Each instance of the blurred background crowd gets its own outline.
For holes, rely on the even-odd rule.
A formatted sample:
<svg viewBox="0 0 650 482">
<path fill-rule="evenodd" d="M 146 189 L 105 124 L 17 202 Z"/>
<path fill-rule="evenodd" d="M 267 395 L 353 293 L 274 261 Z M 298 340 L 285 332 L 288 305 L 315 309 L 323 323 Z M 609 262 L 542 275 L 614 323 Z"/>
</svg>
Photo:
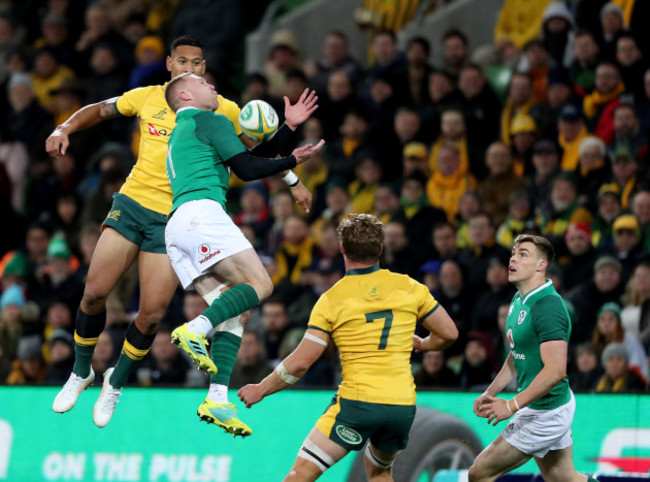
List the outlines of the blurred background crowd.
<svg viewBox="0 0 650 482">
<path fill-rule="evenodd" d="M 45 137 L 77 109 L 139 86 L 163 83 L 170 77 L 164 65 L 168 46 L 175 36 L 190 33 L 204 41 L 209 81 L 240 106 L 252 99 L 265 99 L 283 116 L 283 95 L 294 103 L 306 87 L 317 90 L 320 108 L 300 129 L 295 143 L 326 139 L 325 151 L 294 169 L 315 199 L 309 214 L 299 209 L 279 177 L 247 184 L 232 178 L 228 206 L 235 222 L 254 244 L 275 284 L 274 296 L 251 313 L 231 382 L 233 387 L 260 380 L 301 341 L 314 301 L 345 274 L 336 234 L 337 222 L 349 212 L 372 212 L 385 223 L 386 237 L 381 266 L 424 282 L 458 325 L 461 337 L 448 351 L 412 355 L 417 387 L 484 389 L 508 353 L 502 331 L 515 288 L 508 283 L 508 259 L 514 238 L 521 233 L 542 234 L 551 240 L 558 255 L 548 274 L 569 305 L 573 328 L 570 344 L 571 384 L 575 391 L 620 392 L 647 390 L 650 337 L 650 183 L 648 141 L 650 126 L 650 29 L 641 24 L 650 18 L 650 2 L 639 0 L 504 1 L 491 44 L 469 51 L 468 32 L 460 25 L 445 32 L 439 46 L 415 36 L 399 49 L 396 34 L 420 2 L 359 1 L 358 26 L 369 29 L 368 59 L 351 57 L 345 33 L 332 29 L 323 39 L 321 56 L 307 58 L 291 30 L 276 30 L 270 39 L 266 61 L 254 72 L 243 75 L 244 38 L 264 14 L 266 1 L 125 0 L 34 0 L 0 3 L 0 210 L 4 226 L 0 238 L 0 381 L 9 384 L 63 384 L 72 370 L 74 321 L 89 264 L 114 192 L 119 190 L 137 156 L 139 133 L 136 119 L 114 119 L 72 136 L 70 149 L 54 161 L 44 152 Z M 170 331 L 206 308 L 201 296 L 178 290 L 148 357 L 130 382 L 135 385 L 205 386 L 207 381 L 170 342 Z M 138 309 L 139 282 L 134 267 L 108 299 L 107 328 L 99 339 L 92 366 L 98 375 L 116 362 L 126 326 Z M 298 384 L 302 386 L 333 387 L 340 377 L 336 348 L 331 347 Z M 440 65 L 430 64 L 433 48 L 443 53 Z"/>
</svg>

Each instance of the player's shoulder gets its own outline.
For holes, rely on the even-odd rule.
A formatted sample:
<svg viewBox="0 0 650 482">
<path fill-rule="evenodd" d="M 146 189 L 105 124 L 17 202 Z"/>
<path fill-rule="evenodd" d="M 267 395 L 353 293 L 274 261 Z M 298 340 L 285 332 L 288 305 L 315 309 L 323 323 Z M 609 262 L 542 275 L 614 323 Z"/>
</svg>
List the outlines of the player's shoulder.
<svg viewBox="0 0 650 482">
<path fill-rule="evenodd" d="M 150 86 L 137 87 L 129 90 L 123 93 L 122 96 L 135 97 L 149 97 L 152 95 L 161 95 L 164 99 L 164 85 L 154 85 Z"/>
<path fill-rule="evenodd" d="M 219 107 L 216 112 L 219 112 L 233 109 L 240 110 L 240 109 L 237 103 L 231 100 L 224 97 L 219 94 L 218 96 L 219 106 Z"/>
</svg>

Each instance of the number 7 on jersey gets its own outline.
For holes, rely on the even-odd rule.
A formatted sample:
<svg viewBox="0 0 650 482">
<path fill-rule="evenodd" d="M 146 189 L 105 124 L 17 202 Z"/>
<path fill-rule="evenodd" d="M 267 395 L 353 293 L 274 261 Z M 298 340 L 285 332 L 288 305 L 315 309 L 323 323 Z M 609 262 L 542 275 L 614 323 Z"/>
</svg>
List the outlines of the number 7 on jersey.
<svg viewBox="0 0 650 482">
<path fill-rule="evenodd" d="M 371 323 L 377 320 L 384 319 L 384 326 L 381 334 L 380 341 L 378 346 L 378 350 L 385 350 L 387 344 L 388 338 L 392 324 L 393 319 L 393 315 L 392 310 L 382 310 L 365 314 L 366 322 Z"/>
</svg>

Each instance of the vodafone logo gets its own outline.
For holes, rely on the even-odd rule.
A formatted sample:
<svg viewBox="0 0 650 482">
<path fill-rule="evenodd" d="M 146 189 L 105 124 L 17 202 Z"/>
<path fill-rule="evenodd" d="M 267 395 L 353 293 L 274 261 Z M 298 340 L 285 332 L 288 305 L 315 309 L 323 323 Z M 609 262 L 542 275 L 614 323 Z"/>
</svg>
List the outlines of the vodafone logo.
<svg viewBox="0 0 650 482">
<path fill-rule="evenodd" d="M 212 258 L 220 254 L 220 250 L 219 250 L 212 252 L 211 248 L 209 245 L 205 244 L 201 244 L 198 248 L 199 253 L 203 257 L 199 261 L 201 264 L 206 262 Z"/>
<path fill-rule="evenodd" d="M 205 244 L 201 244 L 198 248 L 199 253 L 204 256 L 209 254 L 211 251 L 211 249 L 209 245 Z"/>
</svg>

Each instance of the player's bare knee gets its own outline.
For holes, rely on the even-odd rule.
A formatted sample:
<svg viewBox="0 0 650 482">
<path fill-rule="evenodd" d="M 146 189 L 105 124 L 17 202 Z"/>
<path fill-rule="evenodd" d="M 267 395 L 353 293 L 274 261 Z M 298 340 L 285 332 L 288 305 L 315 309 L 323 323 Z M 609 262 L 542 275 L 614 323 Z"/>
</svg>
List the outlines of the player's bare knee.
<svg viewBox="0 0 650 482">
<path fill-rule="evenodd" d="M 81 304 L 81 308 L 84 313 L 92 315 L 102 312 L 105 309 L 107 297 L 107 294 L 103 294 L 96 290 L 91 286 L 87 285 L 82 298 Z"/>
<path fill-rule="evenodd" d="M 487 475 L 482 472 L 484 472 L 480 464 L 475 461 L 468 471 L 468 478 L 469 482 L 478 482 L 484 480 Z"/>
<path fill-rule="evenodd" d="M 152 309 L 142 309 L 139 311 L 135 321 L 139 331 L 146 335 L 151 335 L 157 332 L 161 321 L 165 313 L 165 309 L 154 308 Z"/>
<path fill-rule="evenodd" d="M 257 294 L 260 301 L 262 301 L 270 296 L 273 291 L 274 287 L 272 282 L 270 278 L 267 274 L 266 276 L 260 276 L 258 280 L 253 284 L 253 288 L 254 288 Z"/>
</svg>

